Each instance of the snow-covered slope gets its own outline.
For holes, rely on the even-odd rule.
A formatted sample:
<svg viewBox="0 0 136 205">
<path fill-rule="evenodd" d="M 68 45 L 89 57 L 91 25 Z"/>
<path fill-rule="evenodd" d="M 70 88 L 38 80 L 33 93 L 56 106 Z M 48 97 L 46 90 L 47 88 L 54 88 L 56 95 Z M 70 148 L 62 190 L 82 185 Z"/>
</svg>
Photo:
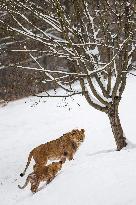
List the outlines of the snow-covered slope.
<svg viewBox="0 0 136 205">
<path fill-rule="evenodd" d="M 136 109 L 135 105 L 136 99 L 136 78 L 130 78 L 120 106 L 120 116 L 126 136 L 131 143 L 128 148 L 118 152 L 115 151 L 115 145 L 109 122 L 106 115 L 90 107 L 85 100 L 80 96 L 76 96 L 65 101 L 61 99 L 46 99 L 42 99 L 39 103 L 37 98 L 32 97 L 9 103 L 7 106 L 0 108 L 0 204 L 5 205 L 64 205 L 136 205 L 136 196 L 135 192 L 136 182 L 136 133 L 135 129 L 136 123 Z M 20 178 L 19 174 L 22 172 L 26 164 L 27 157 L 31 149 L 39 144 L 44 143 L 60 136 L 64 133 L 74 128 L 84 128 L 86 131 L 86 139 L 76 154 L 73 161 L 67 161 L 61 171 L 51 184 L 45 187 L 44 182 L 40 187 L 40 191 L 33 195 L 30 191 L 30 186 L 23 190 L 18 189 L 17 185 L 25 183 L 25 178 Z M 32 172 L 32 163 L 27 173 Z"/>
</svg>

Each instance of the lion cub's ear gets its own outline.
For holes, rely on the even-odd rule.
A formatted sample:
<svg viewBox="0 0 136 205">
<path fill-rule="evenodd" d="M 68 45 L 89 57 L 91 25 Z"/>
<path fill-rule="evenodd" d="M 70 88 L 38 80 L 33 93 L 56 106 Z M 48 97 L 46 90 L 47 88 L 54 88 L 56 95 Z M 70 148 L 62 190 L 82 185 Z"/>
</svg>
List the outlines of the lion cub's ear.
<svg viewBox="0 0 136 205">
<path fill-rule="evenodd" d="M 81 132 L 84 133 L 86 131 L 83 129 L 81 129 Z"/>
</svg>

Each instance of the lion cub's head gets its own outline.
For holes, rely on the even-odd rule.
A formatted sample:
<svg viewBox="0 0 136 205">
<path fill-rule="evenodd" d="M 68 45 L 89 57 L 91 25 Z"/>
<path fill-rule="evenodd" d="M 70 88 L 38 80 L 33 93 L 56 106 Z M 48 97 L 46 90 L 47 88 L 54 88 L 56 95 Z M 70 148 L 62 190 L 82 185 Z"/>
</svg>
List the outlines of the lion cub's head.
<svg viewBox="0 0 136 205">
<path fill-rule="evenodd" d="M 71 139 L 73 139 L 76 143 L 80 145 L 84 140 L 85 138 L 85 130 L 84 129 L 78 130 L 79 129 L 74 129 L 73 131 L 72 129 L 71 135 Z"/>
</svg>

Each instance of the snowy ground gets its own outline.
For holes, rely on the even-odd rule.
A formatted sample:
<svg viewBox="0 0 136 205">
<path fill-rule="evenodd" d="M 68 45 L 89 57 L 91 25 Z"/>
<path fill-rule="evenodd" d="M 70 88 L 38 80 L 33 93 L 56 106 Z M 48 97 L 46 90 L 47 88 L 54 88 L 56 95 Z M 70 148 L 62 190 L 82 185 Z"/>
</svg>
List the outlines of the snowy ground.
<svg viewBox="0 0 136 205">
<path fill-rule="evenodd" d="M 135 129 L 136 123 L 136 109 L 135 105 L 136 99 L 136 79 L 132 77 L 128 80 L 127 88 L 124 94 L 122 102 L 120 106 L 120 116 L 126 137 L 134 144 L 123 151 L 117 152 L 115 150 L 115 144 L 107 117 L 102 113 L 90 107 L 83 98 L 75 95 L 74 100 L 70 98 L 65 102 L 61 99 L 48 99 L 46 103 L 42 100 L 37 104 L 37 99 L 33 97 L 12 102 L 6 106 L 0 108 L 0 204 L 3 205 L 62 205 L 136 205 L 136 196 L 135 192 L 136 186 L 136 133 Z M 74 128 L 84 128 L 86 131 L 86 139 L 76 154 L 74 160 L 66 163 L 61 171 L 52 183 L 47 186 L 42 185 L 40 191 L 33 195 L 30 191 L 30 186 L 23 190 L 18 189 L 17 184 L 24 184 L 26 178 L 20 178 L 19 175 L 24 169 L 29 151 L 34 147 L 40 144 L 60 136 L 64 133 L 73 129 Z M 32 170 L 32 164 L 27 173 L 28 175 Z"/>
</svg>

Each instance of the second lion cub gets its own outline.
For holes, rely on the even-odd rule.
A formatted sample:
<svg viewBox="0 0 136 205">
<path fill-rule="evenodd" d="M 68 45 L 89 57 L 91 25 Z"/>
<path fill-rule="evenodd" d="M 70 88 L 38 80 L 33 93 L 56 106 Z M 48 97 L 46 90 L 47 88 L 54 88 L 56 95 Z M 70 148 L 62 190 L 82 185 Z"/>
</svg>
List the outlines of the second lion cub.
<svg viewBox="0 0 136 205">
<path fill-rule="evenodd" d="M 25 186 L 21 186 L 19 185 L 17 186 L 21 189 L 24 189 L 28 184 L 30 181 L 31 185 L 31 189 L 32 193 L 36 193 L 38 189 L 40 182 L 45 181 L 46 181 L 46 184 L 49 184 L 55 177 L 57 173 L 61 170 L 63 162 L 64 163 L 66 159 L 67 158 L 63 158 L 58 162 L 53 162 L 47 166 L 42 166 L 40 167 L 34 166 L 34 172 L 33 172 L 30 174 L 28 176 L 24 185 Z"/>
</svg>

